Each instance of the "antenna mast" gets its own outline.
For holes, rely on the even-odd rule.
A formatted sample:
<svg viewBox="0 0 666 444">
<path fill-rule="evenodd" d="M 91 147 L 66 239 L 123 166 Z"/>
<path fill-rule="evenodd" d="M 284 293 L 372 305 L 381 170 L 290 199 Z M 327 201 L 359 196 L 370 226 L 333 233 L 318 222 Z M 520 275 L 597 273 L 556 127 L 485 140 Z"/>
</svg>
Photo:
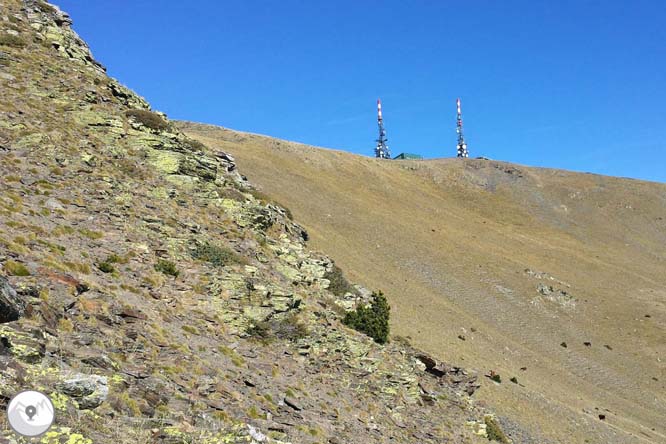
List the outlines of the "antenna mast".
<svg viewBox="0 0 666 444">
<path fill-rule="evenodd" d="M 457 130 L 456 128 L 457 136 L 457 157 L 466 158 L 469 156 L 466 143 L 464 139 L 463 129 L 463 125 L 461 107 L 461 101 L 459 97 L 456 102 L 457 104 Z"/>
<path fill-rule="evenodd" d="M 383 119 L 382 117 L 381 102 L 379 98 L 377 101 L 378 119 L 379 137 L 376 141 L 377 145 L 375 149 L 375 154 L 377 158 L 390 159 L 390 152 L 387 143 L 386 132 L 383 125 Z"/>
</svg>

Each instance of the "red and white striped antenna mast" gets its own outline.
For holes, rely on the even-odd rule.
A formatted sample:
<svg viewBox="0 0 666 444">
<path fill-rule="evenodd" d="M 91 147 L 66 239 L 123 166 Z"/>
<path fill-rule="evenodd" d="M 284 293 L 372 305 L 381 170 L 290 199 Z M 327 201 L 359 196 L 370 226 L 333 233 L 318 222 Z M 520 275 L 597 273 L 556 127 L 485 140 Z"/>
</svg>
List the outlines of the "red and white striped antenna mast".
<svg viewBox="0 0 666 444">
<path fill-rule="evenodd" d="M 377 140 L 376 139 L 377 144 L 375 150 L 375 156 L 378 158 L 389 159 L 391 158 L 389 149 L 387 143 L 386 132 L 383 125 L 383 120 L 381 104 L 381 100 L 377 99 L 377 105 L 379 136 Z"/>
<path fill-rule="evenodd" d="M 456 101 L 457 109 L 457 126 L 456 130 L 457 134 L 457 157 L 465 158 L 469 157 L 469 155 L 463 132 L 463 125 L 461 107 L 461 101 L 459 97 Z"/>
</svg>

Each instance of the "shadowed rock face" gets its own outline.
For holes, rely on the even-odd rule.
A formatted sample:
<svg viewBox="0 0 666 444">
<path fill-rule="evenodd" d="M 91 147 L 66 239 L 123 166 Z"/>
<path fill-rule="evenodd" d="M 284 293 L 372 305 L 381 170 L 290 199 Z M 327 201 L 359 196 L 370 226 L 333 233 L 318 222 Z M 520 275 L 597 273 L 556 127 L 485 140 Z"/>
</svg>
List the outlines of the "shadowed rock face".
<svg viewBox="0 0 666 444">
<path fill-rule="evenodd" d="M 19 297 L 6 278 L 0 275 L 0 323 L 12 322 L 18 320 L 23 314 L 25 310 L 25 304 Z"/>
</svg>

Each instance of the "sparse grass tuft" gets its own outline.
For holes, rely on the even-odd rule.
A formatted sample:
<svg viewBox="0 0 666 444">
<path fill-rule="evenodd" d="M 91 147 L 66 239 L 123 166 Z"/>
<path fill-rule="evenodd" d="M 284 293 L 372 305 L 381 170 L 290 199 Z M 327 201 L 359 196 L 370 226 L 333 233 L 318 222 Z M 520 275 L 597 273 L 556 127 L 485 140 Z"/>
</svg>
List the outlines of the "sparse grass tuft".
<svg viewBox="0 0 666 444">
<path fill-rule="evenodd" d="M 84 274 L 89 274 L 91 271 L 90 267 L 88 264 L 65 261 L 64 264 L 69 270 L 77 272 Z"/>
<path fill-rule="evenodd" d="M 198 335 L 199 334 L 199 330 L 195 327 L 188 325 L 184 325 L 180 328 L 182 328 L 182 330 L 186 332 L 194 335 Z"/>
<path fill-rule="evenodd" d="M 75 231 L 72 227 L 64 225 L 59 225 L 54 229 L 52 230 L 51 235 L 55 237 L 59 237 L 66 234 L 73 234 Z"/>
<path fill-rule="evenodd" d="M 58 330 L 62 332 L 66 332 L 70 333 L 74 331 L 74 325 L 72 321 L 66 318 L 61 318 L 58 322 Z"/>
<path fill-rule="evenodd" d="M 255 406 L 252 406 L 248 409 L 247 414 L 248 416 L 253 419 L 259 419 L 264 417 L 259 413 L 259 412 Z"/>
<path fill-rule="evenodd" d="M 159 259 L 157 263 L 154 267 L 155 270 L 162 273 L 170 276 L 177 277 L 179 274 L 176 264 L 170 261 L 162 259 Z"/>
<path fill-rule="evenodd" d="M 79 232 L 84 236 L 90 239 L 95 240 L 100 239 L 105 235 L 101 232 L 99 232 L 83 228 L 84 229 L 79 229 Z"/>
<path fill-rule="evenodd" d="M 18 276 L 29 276 L 30 274 L 29 270 L 22 264 L 18 262 L 11 260 L 7 260 L 4 264 L 4 270 L 7 275 Z"/>
<path fill-rule="evenodd" d="M 222 354 L 230 358 L 232 362 L 235 366 L 240 367 L 244 365 L 245 363 L 244 359 L 239 355 L 232 349 L 224 345 L 219 345 L 218 349 Z"/>
<path fill-rule="evenodd" d="M 118 256 L 117 254 L 113 253 L 106 258 L 106 262 L 111 263 L 117 263 L 124 264 L 128 262 L 128 259 L 124 257 Z"/>
</svg>

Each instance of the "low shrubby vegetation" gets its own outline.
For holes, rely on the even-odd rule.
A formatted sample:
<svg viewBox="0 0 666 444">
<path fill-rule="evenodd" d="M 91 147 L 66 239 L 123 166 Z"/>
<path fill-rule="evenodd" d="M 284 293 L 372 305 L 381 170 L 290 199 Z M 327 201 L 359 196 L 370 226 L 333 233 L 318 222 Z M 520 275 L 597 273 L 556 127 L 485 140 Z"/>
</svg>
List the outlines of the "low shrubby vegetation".
<svg viewBox="0 0 666 444">
<path fill-rule="evenodd" d="M 163 131 L 169 129 L 169 123 L 163 118 L 158 114 L 147 110 L 137 109 L 132 109 L 125 113 L 127 117 L 131 118 L 137 122 L 140 123 L 148 128 L 158 131 Z"/>
<path fill-rule="evenodd" d="M 2 34 L 0 37 L 0 46 L 4 46 L 16 48 L 22 48 L 26 46 L 25 40 L 18 36 L 13 35 L 9 34 Z"/>
<path fill-rule="evenodd" d="M 127 263 L 127 259 L 119 256 L 114 253 L 107 256 L 105 260 L 96 264 L 99 270 L 105 273 L 112 273 L 116 271 L 116 270 L 113 264 L 123 263 Z"/>
<path fill-rule="evenodd" d="M 176 277 L 180 274 L 175 263 L 168 260 L 161 259 L 160 258 L 153 268 L 157 271 L 170 276 Z"/>
<path fill-rule="evenodd" d="M 372 301 L 369 307 L 361 305 L 354 311 L 347 313 L 343 320 L 344 324 L 357 330 L 371 337 L 378 343 L 383 344 L 388 341 L 389 331 L 389 325 L 390 307 L 386 298 L 380 290 L 372 293 Z"/>
<path fill-rule="evenodd" d="M 4 270 L 7 275 L 20 276 L 29 276 L 30 274 L 29 270 L 22 264 L 18 262 L 11 260 L 7 260 L 4 264 Z"/>
<path fill-rule="evenodd" d="M 115 269 L 112 264 L 106 261 L 104 261 L 97 264 L 97 268 L 104 273 L 112 273 L 116 270 Z"/>
<path fill-rule="evenodd" d="M 356 293 L 355 288 L 348 282 L 343 273 L 341 269 L 335 264 L 333 264 L 332 269 L 325 274 L 324 278 L 329 280 L 330 284 L 328 288 L 333 294 L 340 297 L 345 295 L 347 293 Z"/>
<path fill-rule="evenodd" d="M 294 341 L 307 336 L 308 332 L 306 326 L 300 319 L 296 313 L 291 313 L 285 317 L 277 318 L 272 318 L 268 320 L 256 322 L 245 331 L 250 336 L 263 342 L 269 342 L 274 339 L 280 339 Z"/>
<path fill-rule="evenodd" d="M 207 242 L 196 245 L 191 254 L 193 258 L 210 263 L 215 266 L 221 266 L 237 264 L 246 264 L 247 260 L 234 251 L 227 247 L 217 245 Z"/>
<path fill-rule="evenodd" d="M 486 431 L 489 441 L 496 441 L 505 444 L 511 443 L 507 437 L 496 420 L 492 416 L 487 416 L 483 419 L 486 425 Z"/>
</svg>

